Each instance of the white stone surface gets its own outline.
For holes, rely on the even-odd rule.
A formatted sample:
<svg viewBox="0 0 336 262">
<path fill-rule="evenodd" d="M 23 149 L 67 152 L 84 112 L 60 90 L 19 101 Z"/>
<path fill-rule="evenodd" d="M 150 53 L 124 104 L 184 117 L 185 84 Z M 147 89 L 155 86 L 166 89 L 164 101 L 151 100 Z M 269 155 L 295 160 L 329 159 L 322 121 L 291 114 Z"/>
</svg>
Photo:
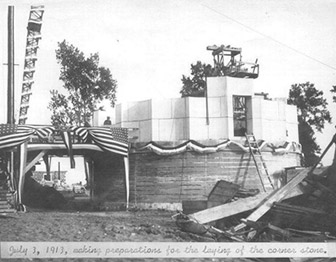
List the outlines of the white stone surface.
<svg viewBox="0 0 336 262">
<path fill-rule="evenodd" d="M 196 140 L 202 140 L 209 139 L 208 130 L 209 127 L 206 124 L 206 118 L 204 117 L 200 118 L 190 118 L 189 123 L 189 129 L 190 135 L 189 139 Z"/>
<path fill-rule="evenodd" d="M 223 117 L 217 118 L 213 118 L 213 117 L 209 119 L 209 138 L 207 139 L 226 139 L 228 136 L 228 127 L 225 123 L 229 120 L 228 119 Z"/>
<path fill-rule="evenodd" d="M 226 77 L 227 79 L 227 94 L 230 95 L 249 96 L 253 96 L 254 94 L 254 90 L 253 79 L 237 78 L 230 77 Z"/>
<path fill-rule="evenodd" d="M 124 127 L 139 129 L 137 142 L 162 141 L 175 141 L 192 139 L 196 140 L 219 139 L 230 139 L 237 140 L 241 137 L 234 137 L 233 126 L 233 95 L 246 96 L 247 112 L 247 131 L 254 134 L 256 138 L 271 141 L 285 140 L 298 142 L 298 128 L 296 106 L 286 105 L 286 99 L 282 98 L 270 100 L 261 95 L 254 95 L 253 79 L 245 79 L 226 77 L 214 77 L 208 79 L 208 106 L 209 126 L 207 123 L 206 98 L 198 97 L 174 98 L 148 100 L 136 102 L 131 102 L 116 106 L 116 115 L 115 120 L 117 125 Z"/>
<path fill-rule="evenodd" d="M 156 99 L 151 101 L 152 109 L 152 118 L 155 119 L 171 119 L 172 117 L 172 103 L 171 99 Z"/>
<path fill-rule="evenodd" d="M 221 97 L 226 95 L 227 93 L 226 86 L 227 88 L 227 78 L 225 77 L 211 77 L 207 79 L 207 87 L 208 97 Z"/>
<path fill-rule="evenodd" d="M 185 125 L 186 120 L 182 118 L 178 118 L 180 119 L 162 119 L 158 120 L 158 140 L 161 141 L 176 141 L 183 140 L 187 139 L 186 128 L 186 123 Z"/>
<path fill-rule="evenodd" d="M 148 120 L 144 121 L 140 121 L 139 124 L 139 139 L 138 141 L 148 142 L 154 140 L 153 138 L 152 127 L 152 120 Z"/>
<path fill-rule="evenodd" d="M 128 110 L 127 118 L 128 116 L 127 121 L 145 120 L 149 120 L 152 118 L 151 105 L 151 100 L 147 100 L 143 101 L 137 102 L 133 102 L 126 104 L 128 105 L 127 112 Z"/>
<path fill-rule="evenodd" d="M 187 98 L 172 98 L 174 99 L 169 99 L 171 100 L 172 108 L 172 118 L 186 118 L 187 116 Z"/>
<path fill-rule="evenodd" d="M 205 117 L 206 115 L 206 102 L 205 98 L 191 97 L 187 100 L 189 100 L 189 112 L 188 116 L 191 118 L 198 117 Z"/>
</svg>

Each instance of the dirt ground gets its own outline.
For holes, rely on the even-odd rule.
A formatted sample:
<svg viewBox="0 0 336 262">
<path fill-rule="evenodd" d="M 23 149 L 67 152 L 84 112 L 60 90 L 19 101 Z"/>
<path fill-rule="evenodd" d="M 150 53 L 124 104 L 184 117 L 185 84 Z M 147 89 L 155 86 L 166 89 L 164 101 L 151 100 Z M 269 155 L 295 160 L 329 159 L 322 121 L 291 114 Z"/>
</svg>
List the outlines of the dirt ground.
<svg viewBox="0 0 336 262">
<path fill-rule="evenodd" d="M 175 224 L 171 217 L 174 213 L 166 211 L 125 211 L 103 212 L 73 212 L 36 210 L 23 213 L 15 213 L 1 218 L 0 229 L 0 237 L 1 241 L 113 241 L 152 241 L 156 242 L 167 241 L 173 242 L 178 241 L 193 241 L 189 234 L 181 231 Z"/>
<path fill-rule="evenodd" d="M 138 242 L 198 242 L 215 241 L 212 239 L 203 238 L 197 235 L 181 231 L 172 219 L 173 212 L 161 210 L 150 210 L 98 212 L 68 211 L 29 210 L 24 213 L 16 213 L 4 215 L 0 215 L 0 241 L 14 241 L 41 242 L 45 241 L 52 242 L 115 242 L 131 241 Z M 18 261 L 74 261 L 78 262 L 99 261 L 208 261 L 218 261 L 233 262 L 237 261 L 250 262 L 256 261 L 271 262 L 288 262 L 288 259 L 250 259 L 238 258 L 216 259 L 208 258 L 170 259 L 91 259 L 87 258 L 57 259 L 22 259 Z M 4 259 L 1 261 L 13 261 L 13 259 Z"/>
<path fill-rule="evenodd" d="M 0 241 L 26 241 L 30 242 L 34 241 L 63 242 L 71 241 L 96 242 L 102 242 L 106 241 L 111 242 L 131 241 L 146 242 L 181 242 L 200 241 L 197 237 L 182 231 L 178 228 L 171 217 L 175 213 L 166 211 L 124 211 L 102 212 L 55 211 L 41 210 L 32 210 L 24 213 L 17 213 L 0 216 Z M 108 261 L 128 261 L 131 259 L 91 259 L 80 258 L 76 259 L 47 259 L 19 260 L 22 261 Z M 156 259 L 133 259 L 130 261 L 159 261 Z M 173 259 L 169 261 L 186 261 L 182 259 Z M 206 259 L 199 259 L 198 261 L 210 261 Z M 161 261 L 168 261 L 163 259 Z"/>
<path fill-rule="evenodd" d="M 215 241 L 211 239 L 201 238 L 199 236 L 181 231 L 176 225 L 172 218 L 173 212 L 160 210 L 152 211 L 124 211 L 102 212 L 53 211 L 43 210 L 32 210 L 24 213 L 16 213 L 5 215 L 0 215 L 0 241 L 24 241 L 33 242 L 37 241 L 60 242 L 74 241 L 91 242 L 119 242 L 126 241 L 149 242 L 196 242 Z M 86 258 L 66 259 L 53 259 L 22 259 L 19 261 L 76 261 L 80 262 L 93 261 L 231 261 L 265 261 L 267 260 L 249 259 L 204 259 L 199 258 L 185 259 L 90 259 Z M 2 261 L 12 261 L 14 260 L 6 259 Z"/>
</svg>

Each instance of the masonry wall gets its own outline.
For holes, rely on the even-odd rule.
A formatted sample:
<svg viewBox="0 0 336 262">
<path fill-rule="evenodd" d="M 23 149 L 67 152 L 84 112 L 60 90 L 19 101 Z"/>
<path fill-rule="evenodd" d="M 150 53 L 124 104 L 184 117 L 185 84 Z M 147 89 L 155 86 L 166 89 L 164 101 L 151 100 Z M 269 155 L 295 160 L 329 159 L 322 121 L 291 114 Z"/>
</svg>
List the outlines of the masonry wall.
<svg viewBox="0 0 336 262">
<path fill-rule="evenodd" d="M 218 180 L 224 180 L 238 184 L 247 189 L 256 189 L 263 190 L 255 165 L 249 153 L 244 153 L 238 148 L 207 154 L 201 154 L 194 152 L 186 152 L 181 154 L 169 156 L 161 156 L 151 152 L 132 152 L 130 155 L 130 204 L 146 208 L 154 208 L 181 209 L 182 200 L 206 200 L 208 195 Z M 125 192 L 124 169 L 122 160 L 118 160 L 113 164 L 110 163 L 104 167 L 99 163 L 100 171 L 96 181 L 97 189 L 102 192 L 97 195 L 103 202 L 118 203 L 125 203 Z M 300 155 L 294 152 L 279 155 L 269 152 L 263 152 L 263 156 L 266 162 L 274 184 L 276 185 L 280 169 L 287 167 L 299 165 Z M 267 189 L 272 189 L 265 174 L 262 181 Z"/>
<path fill-rule="evenodd" d="M 208 79 L 208 100 L 204 97 L 194 97 L 162 99 L 154 99 L 136 102 L 130 102 L 117 105 L 116 112 L 116 126 L 137 129 L 131 134 L 134 138 L 133 142 L 166 141 L 170 141 L 224 139 L 240 140 L 240 137 L 234 137 L 233 104 L 233 96 L 245 96 L 248 108 L 247 113 L 247 131 L 254 134 L 257 138 L 272 142 L 281 140 L 298 142 L 298 128 L 296 107 L 291 105 L 287 105 L 286 99 L 265 99 L 264 95 L 254 95 L 253 79 L 246 79 L 227 77 L 212 77 Z"/>
</svg>

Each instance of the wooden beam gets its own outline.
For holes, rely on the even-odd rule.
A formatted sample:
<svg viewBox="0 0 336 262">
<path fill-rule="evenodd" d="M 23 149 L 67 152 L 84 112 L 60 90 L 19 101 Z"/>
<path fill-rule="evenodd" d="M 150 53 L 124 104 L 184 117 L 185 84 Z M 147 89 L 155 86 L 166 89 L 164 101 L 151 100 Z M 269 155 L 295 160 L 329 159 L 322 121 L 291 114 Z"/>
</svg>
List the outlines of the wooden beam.
<svg viewBox="0 0 336 262">
<path fill-rule="evenodd" d="M 45 150 L 41 151 L 28 165 L 27 164 L 24 170 L 25 174 L 26 173 L 41 159 L 48 151 L 49 150 Z"/>
<path fill-rule="evenodd" d="M 128 157 L 124 157 L 124 161 L 125 175 L 125 185 L 126 193 L 125 191 L 126 205 L 127 210 L 129 206 L 129 193 L 130 195 L 129 190 L 129 159 Z"/>
<path fill-rule="evenodd" d="M 207 223 L 236 214 L 253 209 L 266 197 L 267 197 L 269 193 L 261 193 L 255 196 L 246 198 L 242 198 L 236 201 L 228 203 L 200 211 L 188 216 L 202 224 Z"/>
<path fill-rule="evenodd" d="M 274 203 L 279 201 L 283 199 L 294 189 L 307 177 L 310 172 L 310 169 L 304 169 L 299 173 L 283 187 L 279 189 L 274 191 L 267 197 L 261 202 L 258 205 L 256 210 L 249 215 L 246 219 L 246 220 L 255 222 L 263 216 L 266 212 L 270 210 L 273 204 Z M 234 228 L 235 231 L 237 231 L 244 228 L 247 224 L 241 223 Z"/>
<path fill-rule="evenodd" d="M 44 155 L 43 157 L 43 161 L 44 161 L 46 167 L 47 179 L 50 180 L 51 178 L 50 168 L 51 166 L 51 157 L 50 159 L 48 155 Z"/>
<path fill-rule="evenodd" d="M 24 207 L 22 203 L 22 197 L 25 179 L 25 171 L 27 156 L 27 147 L 28 143 L 27 141 L 17 147 L 19 147 L 19 174 L 18 193 L 18 203 L 20 207 L 18 208 Z"/>
<path fill-rule="evenodd" d="M 302 194 L 307 193 L 311 190 L 311 187 L 307 187 L 300 184 L 307 174 L 308 174 L 309 170 L 302 170 L 297 176 L 290 180 L 288 184 L 281 188 L 272 192 L 260 193 L 255 196 L 246 198 L 242 198 L 236 201 L 228 203 L 214 207 L 191 214 L 188 216 L 202 224 L 211 222 L 247 211 L 252 210 L 258 208 L 264 204 L 269 205 L 272 203 L 277 202 L 277 196 L 279 196 L 279 200 L 294 197 Z M 285 196 L 281 198 L 279 195 L 274 196 L 277 192 L 281 192 L 279 194 L 285 192 Z M 255 214 L 252 218 L 257 218 Z M 266 210 L 262 209 L 267 212 L 268 208 Z M 304 184 L 305 182 L 301 183 Z M 250 220 L 249 218 L 246 219 Z"/>
</svg>

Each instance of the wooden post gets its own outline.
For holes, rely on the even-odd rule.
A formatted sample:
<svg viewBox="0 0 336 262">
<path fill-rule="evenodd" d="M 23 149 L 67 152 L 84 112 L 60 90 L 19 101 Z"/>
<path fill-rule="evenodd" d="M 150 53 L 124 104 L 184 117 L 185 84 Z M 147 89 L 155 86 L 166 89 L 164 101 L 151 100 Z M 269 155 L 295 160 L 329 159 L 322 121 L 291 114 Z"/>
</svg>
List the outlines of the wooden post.
<svg viewBox="0 0 336 262">
<path fill-rule="evenodd" d="M 22 196 L 24 187 L 25 177 L 25 173 L 27 158 L 27 147 L 28 143 L 27 141 L 25 142 L 19 146 L 19 156 L 20 160 L 19 169 L 19 174 L 18 193 L 18 202 L 19 206 L 23 206 L 23 210 L 24 209 L 24 205 L 22 203 Z"/>
<path fill-rule="evenodd" d="M 207 77 L 205 77 L 205 89 L 206 105 L 206 125 L 207 125 L 211 124 L 209 122 L 209 109 L 208 100 L 208 96 L 207 81 Z"/>
<path fill-rule="evenodd" d="M 129 159 L 128 157 L 124 157 L 125 174 L 125 185 L 126 197 L 125 195 L 126 201 L 126 207 L 128 210 L 129 204 Z"/>
<path fill-rule="evenodd" d="M 47 175 L 46 177 L 49 182 L 51 179 L 50 167 L 51 165 L 51 158 L 50 160 L 49 155 L 43 155 L 43 159 L 46 167 L 46 171 Z"/>
<path fill-rule="evenodd" d="M 14 6 L 8 6 L 8 82 L 7 91 L 8 89 L 7 98 L 7 124 L 15 124 L 14 113 Z M 15 187 L 14 168 L 14 152 L 10 152 L 9 166 L 8 170 L 10 174 L 12 187 Z"/>
<path fill-rule="evenodd" d="M 13 124 L 15 123 L 14 116 L 14 6 L 8 6 L 8 84 L 7 105 L 7 123 L 9 124 Z"/>
<path fill-rule="evenodd" d="M 49 151 L 45 150 L 42 150 L 30 163 L 26 165 L 25 169 L 25 173 L 29 171 L 35 164 L 36 166 L 36 164 L 43 156 L 43 160 L 45 158 L 45 154 Z M 47 166 L 47 163 L 46 164 Z"/>
</svg>

